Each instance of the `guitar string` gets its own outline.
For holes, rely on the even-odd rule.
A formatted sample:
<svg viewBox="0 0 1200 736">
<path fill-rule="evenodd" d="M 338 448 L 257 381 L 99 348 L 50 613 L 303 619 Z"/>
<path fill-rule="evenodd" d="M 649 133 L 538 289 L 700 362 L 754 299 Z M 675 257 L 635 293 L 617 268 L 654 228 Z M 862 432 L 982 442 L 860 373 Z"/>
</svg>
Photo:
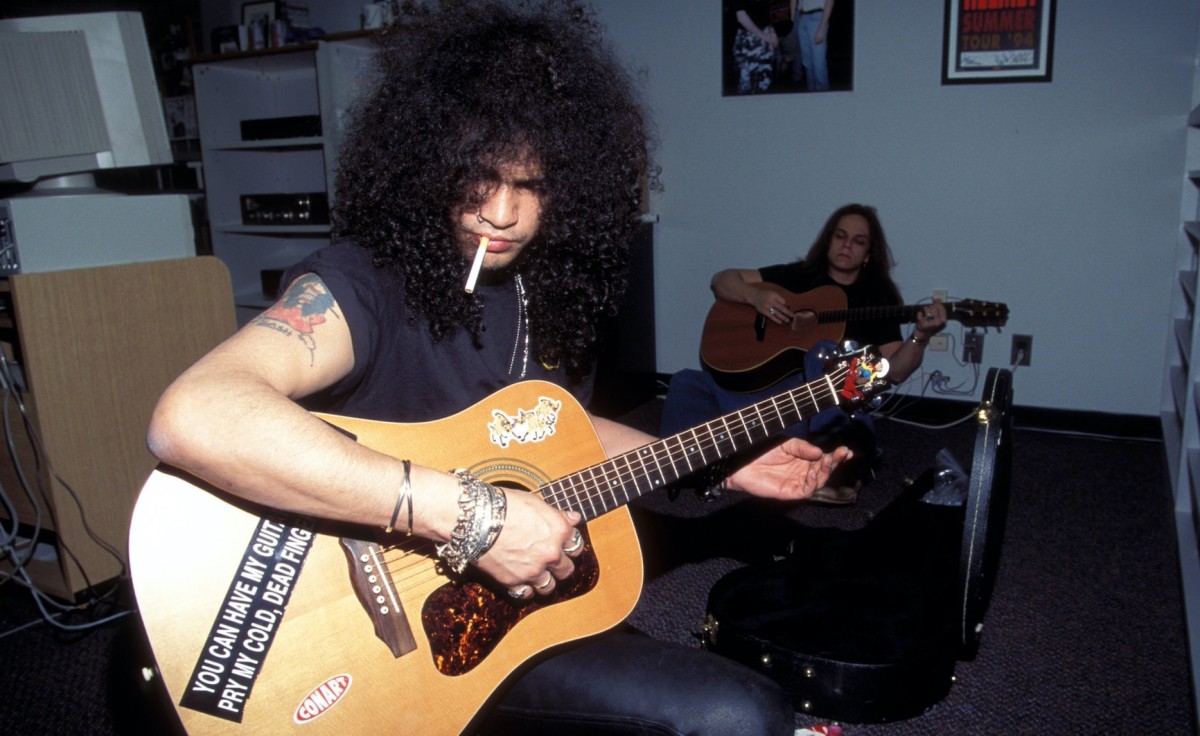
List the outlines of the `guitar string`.
<svg viewBox="0 0 1200 736">
<path fill-rule="evenodd" d="M 614 478 L 618 487 L 627 488 L 632 480 L 638 496 L 643 492 L 636 488 L 636 476 L 648 477 L 647 468 L 650 462 L 654 463 L 661 477 L 663 464 L 668 464 L 677 477 L 686 475 L 679 470 L 680 462 L 688 459 L 685 445 L 680 439 L 685 435 L 692 435 L 692 444 L 698 448 L 701 459 L 706 459 L 706 451 L 715 451 L 720 458 L 720 447 L 728 444 L 731 453 L 737 450 L 738 438 L 753 442 L 752 432 L 764 430 L 763 415 L 768 414 L 786 426 L 795 422 L 784 422 L 785 414 L 796 414 L 800 420 L 805 417 L 796 400 L 807 392 L 812 406 L 819 408 L 818 397 L 826 399 L 837 395 L 836 387 L 850 371 L 846 369 L 837 371 L 823 380 L 814 381 L 775 397 L 763 401 L 727 416 L 736 417 L 738 421 L 733 425 L 723 417 L 657 443 L 666 451 L 654 450 L 648 457 L 640 455 L 646 448 L 633 451 L 555 481 L 547 486 L 551 491 L 546 498 L 562 502 L 555 505 L 586 510 L 586 504 L 564 505 L 567 497 L 590 502 L 612 492 L 600 485 L 612 486 Z M 748 416 L 758 416 L 758 423 L 750 427 L 745 421 Z M 634 470 L 635 461 L 641 468 L 641 474 Z M 583 491 L 571 490 L 575 485 L 582 486 Z M 593 513 L 597 510 L 594 503 L 590 503 Z M 687 462 L 688 472 L 692 472 L 691 463 Z M 817 383 L 820 389 L 814 390 L 813 383 Z M 632 499 L 626 491 L 626 501 Z M 596 482 L 597 474 L 603 479 Z M 590 480 L 583 478 L 590 473 Z M 624 461 L 624 470 L 619 466 Z"/>
<path fill-rule="evenodd" d="M 426 565 L 431 564 L 434 556 L 433 545 L 428 539 L 425 544 L 418 545 L 393 545 L 381 548 L 384 563 L 387 567 L 388 573 L 397 591 L 406 590 L 413 584 L 418 585 L 426 580 L 423 576 Z M 407 546 L 412 549 L 403 549 Z"/>
<path fill-rule="evenodd" d="M 678 471 L 679 464 L 684 461 L 693 472 L 681 437 L 691 435 L 691 444 L 696 447 L 701 459 L 706 459 L 710 453 L 720 453 L 721 445 L 729 445 L 732 452 L 737 450 L 737 437 L 753 442 L 752 430 L 764 430 L 763 414 L 768 413 L 785 427 L 785 415 L 796 414 L 800 420 L 805 417 L 797 401 L 807 393 L 809 408 L 820 410 L 819 400 L 829 400 L 837 395 L 837 387 L 849 373 L 849 368 L 841 368 L 822 378 L 656 443 L 664 449 L 651 452 L 648 459 L 638 455 L 647 448 L 641 448 L 551 482 L 541 489 L 546 501 L 564 509 L 568 497 L 592 499 L 614 493 L 600 486 L 616 484 L 623 489 L 638 479 L 649 477 L 648 464 L 653 461 L 661 477 L 663 464 L 669 464 L 679 478 L 686 474 Z M 380 545 L 388 575 L 398 595 L 446 577 L 438 571 L 432 541 L 423 539 L 412 539 L 389 545 Z M 566 482 L 578 478 L 572 485 L 583 485 L 583 493 L 570 491 Z M 758 416 L 758 423 L 753 427 L 746 425 L 746 418 L 752 415 Z M 627 492 L 625 502 L 643 494 L 639 489 L 632 497 Z M 732 432 L 727 417 L 736 417 Z M 607 467 L 613 468 L 597 474 L 596 469 Z M 591 473 L 591 481 L 584 481 L 582 476 Z M 641 468 L 641 473 L 634 470 L 635 461 Z M 712 463 L 706 460 L 701 467 Z"/>
<path fill-rule="evenodd" d="M 739 438 L 753 443 L 755 433 L 766 431 L 767 424 L 774 419 L 783 427 L 793 423 L 784 419 L 785 415 L 795 415 L 798 421 L 804 416 L 796 400 L 806 389 L 812 404 L 818 404 L 818 398 L 825 399 L 833 395 L 830 384 L 822 380 L 816 392 L 811 385 L 801 386 L 793 392 L 790 400 L 774 397 L 736 412 L 736 423 L 724 417 L 660 442 L 663 451 L 654 451 L 647 455 L 641 454 L 645 449 L 616 458 L 610 463 L 616 471 L 616 481 L 623 486 L 639 474 L 633 467 L 636 459 L 642 475 L 646 474 L 648 463 L 653 462 L 661 477 L 663 464 L 667 463 L 678 478 L 686 474 L 678 469 L 682 461 L 687 467 L 687 472 L 694 472 L 684 436 L 690 436 L 690 444 L 698 449 L 703 466 L 709 464 L 706 454 L 714 451 L 720 458 L 722 446 L 728 446 L 730 454 L 738 449 Z M 747 417 L 755 417 L 754 424 L 747 424 Z M 626 463 L 624 469 L 619 468 L 622 460 Z"/>
<path fill-rule="evenodd" d="M 849 374 L 848 369 L 839 369 L 823 380 L 814 381 L 731 414 L 738 417 L 737 430 L 730 432 L 730 422 L 723 417 L 677 435 L 692 435 L 692 444 L 696 445 L 701 458 L 706 458 L 723 444 L 736 443 L 733 437 L 744 434 L 744 439 L 754 441 L 745 425 L 746 417 L 752 414 L 759 415 L 759 429 L 763 429 L 761 416 L 765 411 L 774 414 L 777 421 L 783 422 L 786 414 L 796 414 L 803 418 L 797 399 L 807 393 L 810 408 L 819 409 L 819 401 L 837 396 L 836 386 Z M 448 577 L 439 572 L 431 540 L 409 539 L 391 545 L 381 546 L 388 575 L 397 594 L 401 596 Z M 572 495 L 562 482 L 604 466 L 613 466 L 615 472 L 609 471 L 599 474 L 602 480 L 597 480 L 594 471 L 590 483 L 584 483 L 586 498 L 591 499 L 612 493 L 600 486 L 611 484 L 614 480 L 622 489 L 639 477 L 649 477 L 646 458 L 637 457 L 636 450 L 548 484 L 542 488 L 545 500 L 562 508 L 567 496 L 573 495 L 577 501 L 582 495 L 577 491 Z M 658 442 L 667 450 L 653 452 L 650 457 L 659 467 L 659 476 L 664 461 L 674 468 L 687 456 L 681 442 L 671 443 L 669 439 Z M 634 471 L 634 459 L 642 466 L 642 473 Z M 616 466 L 620 460 L 625 460 L 623 469 Z M 598 509 L 592 504 L 593 519 Z M 560 487 L 562 492 L 553 492 L 554 487 Z"/>
</svg>

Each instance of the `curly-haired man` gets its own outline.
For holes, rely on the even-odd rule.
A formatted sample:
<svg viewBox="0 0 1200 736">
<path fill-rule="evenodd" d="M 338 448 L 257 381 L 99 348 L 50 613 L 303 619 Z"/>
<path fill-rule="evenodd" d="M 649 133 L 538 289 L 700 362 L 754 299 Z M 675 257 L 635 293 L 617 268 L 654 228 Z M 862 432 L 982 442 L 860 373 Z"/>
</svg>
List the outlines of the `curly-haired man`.
<svg viewBox="0 0 1200 736">
<path fill-rule="evenodd" d="M 381 37 L 379 71 L 342 144 L 337 176 L 334 243 L 290 269 L 280 301 L 186 371 L 159 399 L 147 438 L 157 457 L 251 502 L 313 517 L 385 529 L 384 537 L 432 539 L 445 569 L 473 574 L 522 604 L 534 605 L 570 583 L 586 546 L 577 529 L 582 517 L 526 493 L 509 492 L 476 478 L 402 459 L 423 454 L 419 446 L 386 454 L 357 443 L 311 414 L 310 410 L 409 424 L 449 417 L 526 378 L 557 383 L 585 404 L 590 394 L 599 324 L 614 312 L 625 289 L 628 250 L 639 216 L 642 176 L 650 170 L 647 122 L 627 74 L 607 50 L 592 12 L 572 0 L 537 4 L 487 1 L 449 4 Z M 619 629 L 557 652 L 504 684 L 503 695 L 478 718 L 483 732 L 558 733 L 792 733 L 794 717 L 786 695 L 767 679 L 723 658 Z M 728 486 L 765 496 L 797 499 L 812 493 L 849 451 L 825 453 L 797 439 L 774 447 L 728 476 Z M 655 439 L 612 421 L 593 418 L 595 433 L 610 458 Z M 540 413 L 536 422 L 503 416 L 476 429 L 487 435 L 521 425 L 512 444 L 567 430 Z M 401 691 L 395 693 L 411 707 L 434 707 L 434 694 Z M 531 413 L 553 412 L 557 403 L 549 399 L 530 406 Z"/>
</svg>

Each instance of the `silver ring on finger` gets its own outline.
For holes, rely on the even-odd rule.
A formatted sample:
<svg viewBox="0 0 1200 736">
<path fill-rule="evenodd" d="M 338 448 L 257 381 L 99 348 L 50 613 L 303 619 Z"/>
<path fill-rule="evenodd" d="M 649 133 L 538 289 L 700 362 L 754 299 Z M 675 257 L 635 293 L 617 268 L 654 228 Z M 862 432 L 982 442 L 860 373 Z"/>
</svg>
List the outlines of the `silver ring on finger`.
<svg viewBox="0 0 1200 736">
<path fill-rule="evenodd" d="M 575 529 L 569 545 L 563 548 L 563 553 L 570 555 L 580 550 L 583 545 L 583 538 L 579 530 Z"/>
<path fill-rule="evenodd" d="M 553 575 L 547 571 L 546 578 L 543 582 L 533 584 L 533 589 L 540 591 L 548 589 L 553 584 L 554 580 Z"/>
<path fill-rule="evenodd" d="M 508 592 L 511 597 L 515 599 L 524 599 L 531 591 L 531 586 L 524 584 L 509 588 Z"/>
</svg>

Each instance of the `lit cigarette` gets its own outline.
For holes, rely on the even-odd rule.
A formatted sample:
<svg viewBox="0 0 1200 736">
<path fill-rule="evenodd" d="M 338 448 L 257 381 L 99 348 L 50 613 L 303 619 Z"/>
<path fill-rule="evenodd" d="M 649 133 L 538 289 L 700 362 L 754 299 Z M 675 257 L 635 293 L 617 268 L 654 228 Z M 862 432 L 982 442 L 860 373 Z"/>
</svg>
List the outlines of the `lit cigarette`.
<svg viewBox="0 0 1200 736">
<path fill-rule="evenodd" d="M 472 293 L 480 271 L 489 241 L 488 236 L 481 236 L 481 240 L 465 285 L 465 289 L 466 293 Z"/>
</svg>

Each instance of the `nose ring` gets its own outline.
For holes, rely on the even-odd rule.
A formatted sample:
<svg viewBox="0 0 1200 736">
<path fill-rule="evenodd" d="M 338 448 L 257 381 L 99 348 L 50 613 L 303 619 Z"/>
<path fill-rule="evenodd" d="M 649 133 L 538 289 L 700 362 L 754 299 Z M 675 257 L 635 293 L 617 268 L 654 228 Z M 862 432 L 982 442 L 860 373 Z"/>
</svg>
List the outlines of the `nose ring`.
<svg viewBox="0 0 1200 736">
<path fill-rule="evenodd" d="M 481 224 L 484 222 L 484 217 L 483 219 L 481 212 L 481 208 L 479 211 L 478 209 L 476 216 L 477 222 Z"/>
</svg>

